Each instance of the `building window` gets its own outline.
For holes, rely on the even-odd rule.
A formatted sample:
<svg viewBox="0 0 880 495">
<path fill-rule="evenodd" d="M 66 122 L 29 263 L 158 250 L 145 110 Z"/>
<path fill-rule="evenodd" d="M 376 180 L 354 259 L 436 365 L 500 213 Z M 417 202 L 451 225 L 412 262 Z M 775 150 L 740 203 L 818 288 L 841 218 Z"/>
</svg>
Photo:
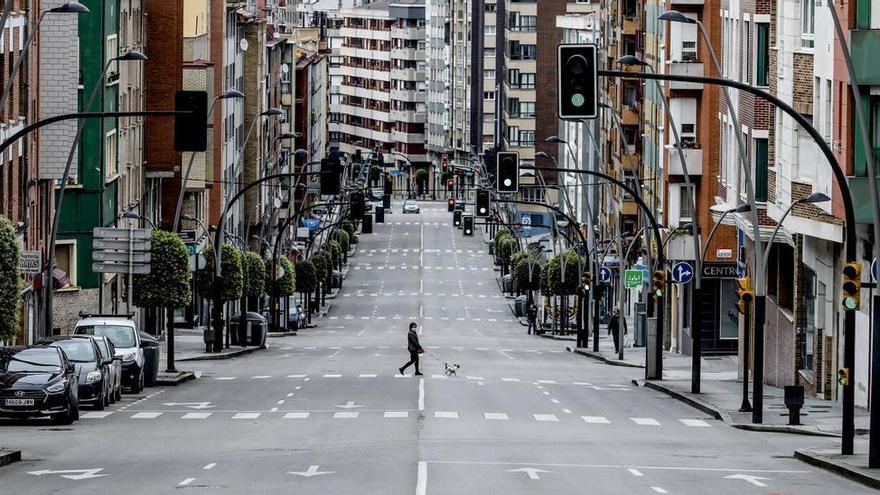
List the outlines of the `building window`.
<svg viewBox="0 0 880 495">
<path fill-rule="evenodd" d="M 754 140 L 754 165 L 756 177 L 755 182 L 755 197 L 756 201 L 763 202 L 767 202 L 768 188 L 768 139 L 760 138 Z"/>
<path fill-rule="evenodd" d="M 730 279 L 720 280 L 719 301 L 720 314 L 719 331 L 719 338 L 731 340 L 738 338 L 739 322 L 739 315 L 737 306 L 738 298 L 736 292 L 736 288 L 735 281 Z"/>
<path fill-rule="evenodd" d="M 524 130 L 519 133 L 520 146 L 529 147 L 533 147 L 535 143 L 535 131 L 529 130 Z"/>
<path fill-rule="evenodd" d="M 117 34 L 110 34 L 105 41 L 105 56 L 106 60 L 111 60 L 119 55 L 119 42 Z M 110 65 L 107 72 L 106 81 L 108 85 L 117 82 L 119 78 L 118 62 L 114 61 Z"/>
<path fill-rule="evenodd" d="M 801 0 L 801 46 L 805 48 L 814 48 L 815 20 L 815 0 Z"/>
<path fill-rule="evenodd" d="M 484 92 L 484 100 L 494 101 L 495 99 L 495 93 L 494 91 L 490 91 L 488 92 Z"/>
<path fill-rule="evenodd" d="M 116 130 L 115 129 L 108 132 L 105 136 L 105 147 L 104 151 L 105 155 L 105 177 L 111 179 L 117 175 L 118 171 L 118 152 L 118 139 Z"/>
<path fill-rule="evenodd" d="M 756 66 L 755 85 L 765 87 L 769 85 L 769 23 L 756 23 L 757 47 L 756 58 L 755 62 Z"/>
<path fill-rule="evenodd" d="M 691 194 L 694 190 L 694 186 L 692 183 L 689 188 L 687 184 L 679 184 L 679 223 L 688 222 L 692 221 L 691 207 L 690 209 L 691 201 Z"/>
<path fill-rule="evenodd" d="M 70 282 L 70 286 L 77 286 L 76 275 L 76 242 L 73 240 L 57 240 L 55 250 L 55 261 L 56 267 L 66 273 Z M 63 288 L 56 286 L 56 288 Z"/>
<path fill-rule="evenodd" d="M 484 70 L 484 79 L 487 79 L 494 80 L 495 78 L 496 71 L 493 69 L 488 69 Z"/>
</svg>

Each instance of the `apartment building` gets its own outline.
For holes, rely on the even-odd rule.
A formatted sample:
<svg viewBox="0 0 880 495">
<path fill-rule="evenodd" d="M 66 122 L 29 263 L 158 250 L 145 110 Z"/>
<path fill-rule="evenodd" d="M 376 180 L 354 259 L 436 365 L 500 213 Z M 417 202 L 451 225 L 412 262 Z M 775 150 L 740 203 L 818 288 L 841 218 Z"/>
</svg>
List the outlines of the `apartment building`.
<svg viewBox="0 0 880 495">
<path fill-rule="evenodd" d="M 502 112 L 504 120 L 503 143 L 505 149 L 519 152 L 521 163 L 525 165 L 535 164 L 536 107 L 537 68 L 538 50 L 537 43 L 538 5 L 536 1 L 521 1 L 507 0 L 507 9 L 505 31 L 505 39 Z M 545 180 L 550 183 L 556 183 L 555 174 L 545 176 Z"/>
<path fill-rule="evenodd" d="M 500 149 L 503 141 L 503 114 L 501 106 L 505 76 L 505 46 L 506 4 L 505 0 L 484 0 L 482 14 L 482 46 L 480 51 L 482 60 L 482 74 L 479 86 L 482 94 L 482 142 L 481 151 Z"/>
<path fill-rule="evenodd" d="M 340 151 L 352 155 L 359 150 L 365 157 L 375 150 L 383 150 L 386 170 L 398 176 L 396 190 L 403 190 L 411 185 L 410 177 L 416 169 L 427 166 L 428 160 L 425 144 L 425 128 L 427 89 L 425 81 L 426 59 L 426 22 L 424 1 L 407 0 L 403 1 L 381 1 L 354 8 L 342 9 L 339 32 L 342 42 L 339 48 L 339 71 L 331 70 L 331 84 L 339 80 L 337 74 L 342 73 L 338 98 L 339 112 L 332 120 L 339 121 L 337 135 Z M 335 102 L 331 94 L 331 105 Z"/>
</svg>

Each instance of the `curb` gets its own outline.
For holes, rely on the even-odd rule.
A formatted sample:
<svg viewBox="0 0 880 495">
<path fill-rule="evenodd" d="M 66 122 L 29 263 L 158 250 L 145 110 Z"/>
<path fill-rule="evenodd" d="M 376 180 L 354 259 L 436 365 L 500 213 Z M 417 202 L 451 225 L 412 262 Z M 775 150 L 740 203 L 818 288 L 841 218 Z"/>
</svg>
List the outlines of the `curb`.
<svg viewBox="0 0 880 495">
<path fill-rule="evenodd" d="M 644 366 L 639 364 L 626 361 L 622 361 L 613 359 L 609 359 L 606 357 L 595 353 L 591 351 L 585 351 L 580 349 L 572 350 L 573 353 L 581 355 L 589 358 L 598 360 L 606 364 L 614 366 L 626 367 L 635 368 L 644 368 Z"/>
<path fill-rule="evenodd" d="M 244 355 L 252 353 L 261 349 L 258 347 L 247 347 L 249 348 L 237 349 L 226 353 L 216 354 L 208 354 L 186 358 L 176 359 L 177 362 L 200 361 L 222 360 L 235 358 Z"/>
<path fill-rule="evenodd" d="M 820 456 L 807 450 L 795 450 L 794 457 L 806 463 L 826 470 L 838 475 L 874 489 L 880 489 L 880 478 L 871 476 L 862 470 L 853 467 L 824 456 Z"/>
<path fill-rule="evenodd" d="M 292 337 L 297 335 L 297 331 L 295 330 L 290 330 L 292 331 L 284 332 L 269 332 L 267 335 L 268 338 L 279 338 Z"/>
<path fill-rule="evenodd" d="M 195 373 L 191 371 L 181 371 L 172 376 L 168 373 L 164 373 L 168 377 L 162 377 L 163 373 L 160 373 L 160 375 L 155 382 L 154 385 L 161 386 L 176 386 L 189 381 L 196 379 Z"/>
<path fill-rule="evenodd" d="M 6 465 L 21 461 L 21 451 L 13 450 L 0 450 L 0 466 Z"/>
<path fill-rule="evenodd" d="M 742 423 L 731 424 L 731 427 L 746 431 L 781 433 L 797 434 L 810 436 L 831 437 L 839 438 L 841 435 L 836 433 L 807 429 L 792 425 L 774 425 Z"/>
<path fill-rule="evenodd" d="M 539 337 L 551 340 L 560 341 L 577 341 L 576 337 L 561 336 L 557 335 L 550 334 L 546 333 L 538 334 Z"/>
<path fill-rule="evenodd" d="M 642 386 L 648 388 L 664 393 L 679 401 L 684 403 L 709 415 L 716 419 L 729 424 L 733 423 L 732 419 L 726 411 L 723 411 L 708 403 L 699 399 L 694 398 L 655 382 L 646 380 L 642 382 Z"/>
</svg>

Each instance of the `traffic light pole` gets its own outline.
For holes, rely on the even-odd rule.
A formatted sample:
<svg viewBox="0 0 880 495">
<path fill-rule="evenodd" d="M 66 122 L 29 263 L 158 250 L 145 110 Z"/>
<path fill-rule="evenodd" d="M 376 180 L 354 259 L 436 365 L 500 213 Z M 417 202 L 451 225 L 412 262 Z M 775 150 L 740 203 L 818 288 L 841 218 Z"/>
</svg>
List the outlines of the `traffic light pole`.
<svg viewBox="0 0 880 495">
<path fill-rule="evenodd" d="M 808 120 L 786 103 L 765 91 L 741 82 L 724 79 L 708 77 L 607 70 L 598 70 L 597 75 L 606 77 L 665 80 L 726 86 L 757 96 L 783 111 L 798 123 L 812 138 L 830 165 L 843 202 L 845 218 L 844 230 L 847 263 L 857 263 L 857 243 L 854 208 L 845 172 L 836 160 L 833 151 L 823 137 Z M 853 376 L 855 361 L 855 311 L 847 310 L 844 313 L 844 349 L 843 364 L 850 372 L 850 380 L 843 387 L 842 435 L 841 450 L 842 455 L 852 455 L 854 439 L 854 381 Z M 755 361 L 754 368 L 755 398 L 762 394 L 763 372 L 763 329 L 766 316 L 766 297 L 764 287 L 759 285 L 755 299 Z M 758 410 L 758 404 L 753 404 L 753 409 Z"/>
</svg>

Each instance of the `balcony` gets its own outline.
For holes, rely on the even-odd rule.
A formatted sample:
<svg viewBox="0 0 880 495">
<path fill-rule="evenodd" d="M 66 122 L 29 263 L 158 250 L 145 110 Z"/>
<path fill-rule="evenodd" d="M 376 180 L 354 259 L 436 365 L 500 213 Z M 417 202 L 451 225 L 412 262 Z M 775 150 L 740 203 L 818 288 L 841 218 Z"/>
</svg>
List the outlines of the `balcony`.
<svg viewBox="0 0 880 495">
<path fill-rule="evenodd" d="M 394 100 L 409 102 L 421 103 L 425 103 L 427 100 L 427 93 L 423 91 L 411 90 L 396 90 L 391 93 Z"/>
<path fill-rule="evenodd" d="M 704 72 L 703 63 L 699 62 L 667 62 L 668 68 L 668 73 L 672 75 L 689 76 L 703 76 Z M 670 89 L 675 90 L 703 90 L 703 84 L 686 82 L 670 81 Z"/>
<path fill-rule="evenodd" d="M 880 29 L 863 30 L 857 29 L 850 31 L 851 39 L 850 48 L 857 80 L 863 85 L 880 85 L 880 64 L 877 64 L 877 53 L 880 52 Z"/>
<path fill-rule="evenodd" d="M 425 137 L 424 133 L 408 133 L 395 130 L 391 132 L 392 140 L 399 143 L 414 144 L 420 144 L 424 143 Z"/>
<path fill-rule="evenodd" d="M 391 51 L 391 58 L 395 59 L 408 60 L 412 60 L 416 61 L 421 60 L 425 60 L 425 51 L 412 48 L 392 48 Z"/>
<path fill-rule="evenodd" d="M 685 163 L 689 176 L 702 176 L 703 150 L 699 148 L 684 148 L 683 152 Z M 680 155 L 675 147 L 669 147 L 669 162 L 668 171 L 669 175 L 677 175 L 681 176 L 685 175 L 681 160 Z"/>
<path fill-rule="evenodd" d="M 408 40 L 424 40 L 426 37 L 426 33 L 424 28 L 412 27 L 414 28 L 393 28 L 391 32 L 392 38 L 398 38 Z"/>
<path fill-rule="evenodd" d="M 422 124 L 426 122 L 426 113 L 422 112 L 402 110 L 392 110 L 390 113 L 391 120 L 399 122 Z"/>
<path fill-rule="evenodd" d="M 671 5 L 704 5 L 704 0 L 669 0 Z"/>
<path fill-rule="evenodd" d="M 424 80 L 425 75 L 424 71 L 420 71 L 416 69 L 391 69 L 391 78 L 395 80 L 414 81 L 420 81 Z"/>
</svg>

